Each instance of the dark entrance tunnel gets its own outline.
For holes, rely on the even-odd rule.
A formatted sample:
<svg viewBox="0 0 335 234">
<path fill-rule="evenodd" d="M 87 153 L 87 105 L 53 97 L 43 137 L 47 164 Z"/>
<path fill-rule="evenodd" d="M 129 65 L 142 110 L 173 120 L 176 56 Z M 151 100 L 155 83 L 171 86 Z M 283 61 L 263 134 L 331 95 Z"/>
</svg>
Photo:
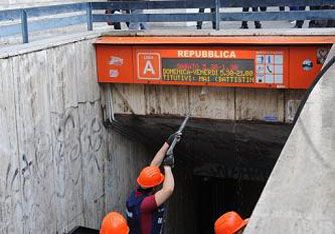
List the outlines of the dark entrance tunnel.
<svg viewBox="0 0 335 234">
<path fill-rule="evenodd" d="M 239 212 L 244 217 L 249 217 L 255 205 L 290 132 L 290 125 L 269 123 L 224 121 L 191 118 L 184 130 L 182 140 L 174 150 L 176 161 L 175 175 L 176 185 L 176 191 L 168 209 L 168 216 L 173 227 L 168 233 L 213 233 L 213 227 L 215 219 L 225 212 L 232 210 Z M 173 117 L 151 116 L 115 115 L 117 121 L 109 124 L 112 129 L 135 141 L 139 141 L 154 153 L 166 139 L 168 135 L 177 130 L 183 119 Z"/>
</svg>

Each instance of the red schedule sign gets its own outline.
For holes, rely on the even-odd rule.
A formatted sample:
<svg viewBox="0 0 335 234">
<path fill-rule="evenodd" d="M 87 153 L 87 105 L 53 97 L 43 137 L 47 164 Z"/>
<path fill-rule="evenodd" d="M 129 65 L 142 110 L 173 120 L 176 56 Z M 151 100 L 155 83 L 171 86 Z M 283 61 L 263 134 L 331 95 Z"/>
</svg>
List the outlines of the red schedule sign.
<svg viewBox="0 0 335 234">
<path fill-rule="evenodd" d="M 291 46 L 270 45 L 266 46 L 252 45 L 243 46 L 231 45 L 175 45 L 167 44 L 161 45 L 157 44 L 151 45 L 124 45 L 96 44 L 98 75 L 99 82 L 116 83 L 122 83 L 172 85 L 233 87 L 278 88 L 307 88 L 321 68 L 325 56 L 330 47 L 329 45 Z"/>
</svg>

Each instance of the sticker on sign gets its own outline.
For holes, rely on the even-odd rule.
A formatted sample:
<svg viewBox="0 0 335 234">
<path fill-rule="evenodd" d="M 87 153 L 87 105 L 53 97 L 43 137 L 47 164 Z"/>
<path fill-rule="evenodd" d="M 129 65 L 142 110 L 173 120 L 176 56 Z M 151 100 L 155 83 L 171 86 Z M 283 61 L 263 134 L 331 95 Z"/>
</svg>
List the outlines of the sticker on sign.
<svg viewBox="0 0 335 234">
<path fill-rule="evenodd" d="M 119 57 L 113 56 L 112 55 L 109 61 L 109 65 L 116 65 L 120 66 L 123 65 L 123 59 Z"/>
<path fill-rule="evenodd" d="M 119 71 L 114 69 L 110 69 L 109 72 L 109 77 L 111 78 L 115 78 L 119 76 Z"/>
</svg>

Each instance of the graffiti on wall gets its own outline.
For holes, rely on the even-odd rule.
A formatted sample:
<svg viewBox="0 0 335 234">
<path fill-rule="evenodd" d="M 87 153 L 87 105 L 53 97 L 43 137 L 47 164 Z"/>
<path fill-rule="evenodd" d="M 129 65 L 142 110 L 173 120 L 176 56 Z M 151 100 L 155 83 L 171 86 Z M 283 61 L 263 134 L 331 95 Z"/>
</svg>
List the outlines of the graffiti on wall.
<svg viewBox="0 0 335 234">
<path fill-rule="evenodd" d="M 101 117 L 97 114 L 100 107 L 100 101 L 85 103 L 81 103 L 76 107 L 70 107 L 62 113 L 52 113 L 49 129 L 42 126 L 31 126 L 33 135 L 21 140 L 18 145 L 20 155 L 8 155 L 2 163 L 7 163 L 5 177 L 0 182 L 0 233 L 18 232 L 24 230 L 29 233 L 35 230 L 48 231 L 55 227 L 57 213 L 65 211 L 56 211 L 57 207 L 63 204 L 70 209 L 74 209 L 75 215 L 83 215 L 82 199 L 79 195 L 83 188 L 82 177 L 90 173 L 94 175 L 99 174 L 103 176 L 102 164 L 104 156 L 105 134 Z M 54 221 L 47 227 L 46 216 Z M 22 223 L 22 227 L 15 227 L 15 223 Z M 82 110 L 87 112 L 80 114 Z"/>
</svg>

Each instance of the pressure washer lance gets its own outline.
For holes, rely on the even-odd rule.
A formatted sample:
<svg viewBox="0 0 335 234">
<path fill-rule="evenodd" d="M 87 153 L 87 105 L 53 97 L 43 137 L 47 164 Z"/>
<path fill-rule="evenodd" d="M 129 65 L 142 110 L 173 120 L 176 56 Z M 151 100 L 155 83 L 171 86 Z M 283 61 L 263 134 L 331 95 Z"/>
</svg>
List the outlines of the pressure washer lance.
<svg viewBox="0 0 335 234">
<path fill-rule="evenodd" d="M 173 157 L 173 150 L 175 146 L 180 140 L 180 136 L 188 121 L 190 117 L 190 114 L 187 114 L 184 120 L 178 130 L 175 134 L 175 137 L 168 150 L 166 154 L 166 157 L 171 156 Z M 163 234 L 165 229 L 165 223 L 167 215 L 167 211 L 169 203 L 167 201 L 166 207 L 165 205 L 165 210 L 163 218 L 163 222 L 161 232 Z"/>
<path fill-rule="evenodd" d="M 178 130 L 175 134 L 175 137 L 168 150 L 166 154 L 167 157 L 172 155 L 173 157 L 173 150 L 175 146 L 180 140 L 180 136 L 188 121 L 191 116 L 191 115 L 197 106 L 198 105 L 193 105 L 193 107 L 186 116 L 184 120 Z M 199 95 L 200 100 L 201 99 L 204 99 L 207 94 L 207 87 L 202 87 L 201 92 Z"/>
<path fill-rule="evenodd" d="M 175 134 L 174 140 L 173 141 L 168 150 L 166 154 L 167 157 L 173 155 L 173 151 L 175 146 L 180 140 L 179 136 L 180 136 L 188 121 L 190 117 L 189 113 L 185 118 L 178 130 Z"/>
</svg>

